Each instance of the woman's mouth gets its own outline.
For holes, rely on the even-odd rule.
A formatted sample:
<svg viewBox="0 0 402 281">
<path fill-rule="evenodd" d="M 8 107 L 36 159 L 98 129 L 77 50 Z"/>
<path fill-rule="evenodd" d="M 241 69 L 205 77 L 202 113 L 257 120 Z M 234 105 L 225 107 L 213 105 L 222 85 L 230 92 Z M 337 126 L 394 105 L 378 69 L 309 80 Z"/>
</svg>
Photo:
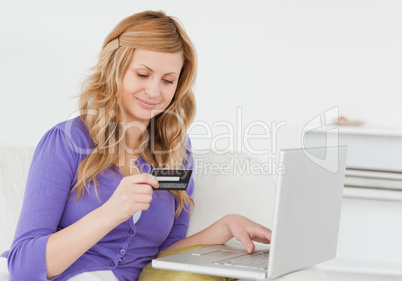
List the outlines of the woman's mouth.
<svg viewBox="0 0 402 281">
<path fill-rule="evenodd" d="M 147 109 L 151 109 L 155 108 L 158 104 L 159 103 L 152 103 L 148 101 L 139 99 L 140 98 L 136 98 L 141 106 Z"/>
</svg>

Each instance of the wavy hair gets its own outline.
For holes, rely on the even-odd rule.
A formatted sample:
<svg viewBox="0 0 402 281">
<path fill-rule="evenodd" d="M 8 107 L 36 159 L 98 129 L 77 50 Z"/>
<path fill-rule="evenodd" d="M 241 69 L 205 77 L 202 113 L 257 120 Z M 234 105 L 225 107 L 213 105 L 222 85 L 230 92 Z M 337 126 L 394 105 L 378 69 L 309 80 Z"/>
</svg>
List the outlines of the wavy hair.
<svg viewBox="0 0 402 281">
<path fill-rule="evenodd" d="M 72 191 L 77 190 L 77 200 L 81 199 L 88 188 L 88 182 L 93 182 L 97 195 L 97 176 L 104 171 L 112 167 L 116 173 L 117 168 L 119 145 L 123 145 L 126 135 L 126 121 L 122 101 L 122 84 L 125 73 L 136 49 L 170 53 L 182 52 L 184 62 L 180 74 L 176 91 L 172 100 L 165 111 L 153 117 L 143 134 L 138 148 L 140 156 L 153 167 L 174 168 L 180 168 L 184 161 L 188 161 L 189 156 L 185 138 L 187 129 L 193 120 L 196 112 L 195 98 L 192 90 L 196 76 L 196 56 L 194 47 L 181 25 L 177 20 L 160 11 L 145 11 L 125 18 L 118 24 L 106 38 L 99 56 L 99 61 L 93 68 L 93 72 L 83 84 L 83 88 L 79 100 L 80 117 L 87 127 L 95 148 L 79 165 L 77 182 Z M 176 210 L 177 217 L 183 209 L 189 212 L 185 205 L 193 208 L 194 202 L 185 191 L 169 191 L 175 195 L 178 206 Z"/>
</svg>

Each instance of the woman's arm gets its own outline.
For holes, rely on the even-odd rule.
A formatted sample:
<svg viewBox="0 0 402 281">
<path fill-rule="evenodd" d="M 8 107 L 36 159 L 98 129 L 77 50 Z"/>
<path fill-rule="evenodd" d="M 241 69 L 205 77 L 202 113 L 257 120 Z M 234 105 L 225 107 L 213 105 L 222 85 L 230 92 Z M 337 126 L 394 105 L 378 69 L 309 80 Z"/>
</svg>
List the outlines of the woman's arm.
<svg viewBox="0 0 402 281">
<path fill-rule="evenodd" d="M 50 236 L 57 231 L 60 221 L 63 215 L 64 207 L 68 198 L 76 167 L 77 160 L 81 155 L 71 148 L 71 137 L 58 127 L 56 126 L 46 133 L 37 145 L 31 164 L 26 184 L 24 199 L 13 242 L 7 257 L 10 276 L 12 280 L 46 280 L 47 271 L 46 266 L 46 248 L 47 242 Z"/>
<path fill-rule="evenodd" d="M 158 187 L 159 185 L 157 179 L 149 174 L 143 174 L 124 177 L 111 197 L 105 204 L 91 212 L 73 224 L 51 235 L 49 238 L 46 249 L 46 256 L 47 278 L 52 278 L 60 274 L 66 269 L 88 250 L 119 224 L 131 218 L 134 213 L 140 210 L 147 210 L 152 199 L 152 195 L 153 191 L 151 186 Z"/>
<path fill-rule="evenodd" d="M 261 243 L 269 244 L 271 239 L 271 231 L 267 228 L 248 219 L 242 216 L 234 214 L 227 215 L 207 228 L 191 236 L 185 238 L 173 244 L 169 247 L 158 254 L 159 257 L 163 252 L 194 245 L 200 244 L 213 245 L 225 243 L 234 237 L 240 241 L 246 248 L 248 253 L 252 253 L 254 251 L 255 247 L 252 241 L 263 242 Z"/>
<path fill-rule="evenodd" d="M 60 274 L 66 269 L 89 249 L 93 246 L 115 227 L 111 220 L 106 218 L 108 214 L 104 212 L 104 208 L 101 207 L 88 214 L 78 221 L 66 228 L 51 235 L 48 240 L 46 250 L 46 256 L 47 278 L 50 279 Z"/>
</svg>

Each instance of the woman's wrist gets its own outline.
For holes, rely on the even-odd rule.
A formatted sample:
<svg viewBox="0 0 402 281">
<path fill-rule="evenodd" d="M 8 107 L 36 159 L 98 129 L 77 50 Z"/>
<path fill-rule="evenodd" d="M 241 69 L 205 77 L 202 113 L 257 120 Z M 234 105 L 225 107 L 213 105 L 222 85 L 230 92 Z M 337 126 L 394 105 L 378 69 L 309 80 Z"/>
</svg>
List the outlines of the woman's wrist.
<svg viewBox="0 0 402 281">
<path fill-rule="evenodd" d="M 224 241 L 218 244 L 223 244 L 227 242 L 234 237 L 233 232 L 232 234 L 231 226 L 236 218 L 237 215 L 233 214 L 228 214 L 221 218 L 222 224 L 222 228 L 220 232 L 222 235 L 222 241 Z"/>
<path fill-rule="evenodd" d="M 111 211 L 107 202 L 94 211 L 99 218 L 102 221 L 105 228 L 113 229 L 114 228 L 122 222 L 117 221 L 116 217 L 114 215 L 112 209 Z"/>
</svg>

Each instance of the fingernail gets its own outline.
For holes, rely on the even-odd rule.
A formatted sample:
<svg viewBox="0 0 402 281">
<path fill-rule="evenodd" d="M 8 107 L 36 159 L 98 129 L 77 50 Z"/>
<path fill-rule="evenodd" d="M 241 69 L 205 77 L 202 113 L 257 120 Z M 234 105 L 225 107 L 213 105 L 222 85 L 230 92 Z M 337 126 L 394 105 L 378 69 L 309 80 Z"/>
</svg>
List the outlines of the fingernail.
<svg viewBox="0 0 402 281">
<path fill-rule="evenodd" d="M 151 179 L 155 179 L 155 176 L 152 176 Z"/>
</svg>

